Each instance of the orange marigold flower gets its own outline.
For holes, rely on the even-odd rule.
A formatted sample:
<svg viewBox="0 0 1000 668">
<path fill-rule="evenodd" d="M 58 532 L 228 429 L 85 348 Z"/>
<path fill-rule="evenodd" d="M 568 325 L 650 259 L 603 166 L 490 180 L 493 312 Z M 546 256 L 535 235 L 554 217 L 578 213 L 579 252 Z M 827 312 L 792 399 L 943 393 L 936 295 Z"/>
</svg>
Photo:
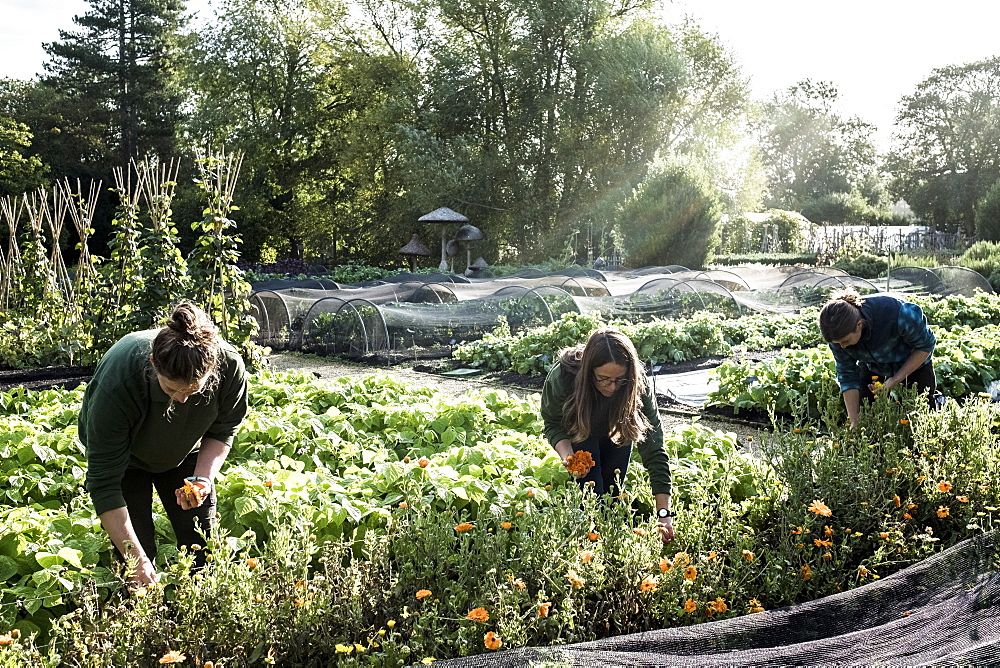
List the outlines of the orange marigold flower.
<svg viewBox="0 0 1000 668">
<path fill-rule="evenodd" d="M 910 510 L 914 509 L 918 507 L 918 505 L 913 503 L 911 503 L 907 505 L 907 509 Z"/>
<path fill-rule="evenodd" d="M 552 604 L 551 602 L 543 602 L 538 606 L 537 617 L 540 618 L 545 618 L 549 615 Z"/>
<path fill-rule="evenodd" d="M 690 598 L 685 601 L 683 608 L 686 613 L 694 613 L 697 609 L 697 603 L 692 599 Z"/>
<path fill-rule="evenodd" d="M 674 556 L 673 564 L 678 567 L 684 567 L 690 565 L 691 561 L 689 555 L 685 552 L 679 552 Z"/>
<path fill-rule="evenodd" d="M 202 666 L 202 668 L 215 668 L 214 662 L 210 661 L 205 661 Z"/>
<path fill-rule="evenodd" d="M 489 631 L 484 637 L 484 644 L 488 649 L 492 650 L 496 650 L 502 645 L 502 641 L 500 637 L 493 631 Z"/>
<path fill-rule="evenodd" d="M 661 573 L 665 573 L 673 568 L 673 564 L 665 557 L 660 560 L 658 565 Z"/>
<path fill-rule="evenodd" d="M 467 618 L 472 621 L 479 622 L 485 622 L 489 620 L 489 615 L 487 611 L 484 607 L 477 607 L 472 610 L 467 614 Z"/>
<path fill-rule="evenodd" d="M 252 569 L 258 567 L 259 563 L 257 558 L 249 558 L 246 563 L 248 567 Z"/>
<path fill-rule="evenodd" d="M 508 530 L 512 528 L 512 523 L 508 521 L 505 521 L 501 522 L 501 527 L 506 530 Z"/>
<path fill-rule="evenodd" d="M 266 488 L 270 488 L 274 486 L 274 481 L 270 479 L 266 480 L 265 479 L 264 485 Z"/>
<path fill-rule="evenodd" d="M 793 431 L 795 433 L 801 433 L 801 429 L 799 428 L 794 428 Z"/>
<path fill-rule="evenodd" d="M 962 495 L 958 496 L 956 496 L 956 500 L 962 503 L 967 503 L 970 501 L 969 500 L 968 496 Z"/>
<path fill-rule="evenodd" d="M 800 535 L 802 534 L 804 530 L 802 526 L 799 526 L 794 529 L 790 532 L 794 535 Z"/>
<path fill-rule="evenodd" d="M 887 538 L 889 537 L 889 533 L 887 532 L 879 532 L 880 539 L 881 538 Z"/>
<path fill-rule="evenodd" d="M 587 538 L 593 542 L 595 542 L 601 539 L 601 535 L 599 533 L 595 532 L 591 532 L 587 534 Z"/>
<path fill-rule="evenodd" d="M 180 663 L 186 661 L 186 655 L 178 650 L 170 650 L 157 661 L 161 664 L 167 664 Z"/>
<path fill-rule="evenodd" d="M 12 634 L 4 634 L 0 636 L 0 646 L 9 645 L 14 642 L 14 638 Z"/>
<path fill-rule="evenodd" d="M 416 599 L 422 599 L 428 597 L 432 595 L 432 591 L 428 589 L 421 589 L 416 592 Z"/>
<path fill-rule="evenodd" d="M 647 576 L 642 580 L 640 584 L 640 588 L 641 592 L 646 593 L 650 592 L 655 591 L 658 585 L 658 581 L 655 577 L 651 576 Z"/>
<path fill-rule="evenodd" d="M 472 524 L 467 522 L 463 522 L 455 526 L 454 529 L 457 532 L 464 532 L 472 529 L 475 526 Z"/>
<path fill-rule="evenodd" d="M 399 508 L 404 508 L 402 509 L 408 508 L 408 503 L 404 501 L 400 501 L 398 505 Z"/>
<path fill-rule="evenodd" d="M 858 570 L 858 573 L 860 577 L 866 577 L 870 575 L 870 571 L 865 567 L 864 566 L 860 566 Z"/>
<path fill-rule="evenodd" d="M 526 491 L 526 495 L 530 498 L 534 498 L 536 495 L 536 491 L 532 488 L 528 488 Z"/>
<path fill-rule="evenodd" d="M 741 551 L 743 556 L 748 562 L 753 562 L 755 558 L 754 552 L 745 549 Z"/>
<path fill-rule="evenodd" d="M 828 562 L 832 560 L 832 553 L 828 551 L 829 552 L 825 552 L 822 556 L 822 560 L 825 562 Z"/>
<path fill-rule="evenodd" d="M 648 533 L 645 529 L 640 527 L 635 527 L 637 528 L 633 528 L 634 533 L 635 533 L 641 536 L 645 536 L 649 534 Z"/>
<path fill-rule="evenodd" d="M 820 500 L 814 500 L 809 506 L 808 510 L 822 516 L 831 516 L 832 512 L 828 506 Z"/>
<path fill-rule="evenodd" d="M 527 586 L 525 582 L 520 578 L 516 578 L 511 581 L 511 583 L 520 590 L 524 590 Z"/>
<path fill-rule="evenodd" d="M 909 514 L 911 513 L 904 513 L 903 516 L 904 519 L 911 520 L 913 519 L 912 515 Z"/>
<path fill-rule="evenodd" d="M 579 577 L 579 576 L 575 571 L 571 570 L 565 576 L 570 582 L 573 588 L 580 588 L 585 584 L 585 580 Z"/>
<path fill-rule="evenodd" d="M 800 567 L 800 575 L 803 580 L 810 580 L 812 575 L 812 568 L 807 564 Z"/>
<path fill-rule="evenodd" d="M 918 476 L 917 475 L 916 481 L 919 482 L 923 482 L 926 480 L 926 476 L 922 475 Z"/>
<path fill-rule="evenodd" d="M 417 462 L 418 464 L 421 468 L 425 468 L 429 465 L 430 461 L 427 457 L 420 457 Z"/>
<path fill-rule="evenodd" d="M 589 563 L 593 560 L 594 554 L 593 552 L 584 550 L 579 552 L 580 560 L 584 563 Z"/>
<path fill-rule="evenodd" d="M 940 481 L 937 486 L 937 490 L 942 493 L 946 493 L 950 491 L 953 487 L 951 483 L 947 481 Z"/>
<path fill-rule="evenodd" d="M 715 551 L 710 551 L 707 558 L 707 561 L 714 563 L 717 559 L 717 552 Z"/>
<path fill-rule="evenodd" d="M 293 604 L 297 607 L 302 607 L 305 603 L 305 599 L 297 597 L 293 600 Z"/>
<path fill-rule="evenodd" d="M 711 610 L 716 613 L 725 613 L 728 609 L 725 599 L 721 597 L 717 597 L 714 601 L 707 602 L 707 607 Z"/>
<path fill-rule="evenodd" d="M 758 613 L 765 611 L 765 610 L 759 601 L 755 598 L 748 600 L 748 614 Z"/>
<path fill-rule="evenodd" d="M 596 462 L 594 461 L 590 452 L 583 450 L 572 453 L 566 460 L 566 468 L 572 474 L 579 477 L 583 477 L 587 475 Z"/>
<path fill-rule="evenodd" d="M 403 461 L 405 463 L 409 463 L 411 460 L 412 459 L 408 456 L 404 456 Z"/>
<path fill-rule="evenodd" d="M 9 634 L 12 639 L 19 639 L 21 635 L 21 631 L 18 629 L 12 629 Z"/>
<path fill-rule="evenodd" d="M 897 508 L 901 507 L 901 500 L 898 494 L 895 494 L 893 498 L 895 505 Z"/>
<path fill-rule="evenodd" d="M 805 544 L 803 543 L 798 543 L 794 545 L 794 547 L 800 549 L 805 547 Z"/>
<path fill-rule="evenodd" d="M 939 518 L 947 518 L 950 514 L 950 508 L 946 506 L 939 506 L 936 513 Z"/>
<path fill-rule="evenodd" d="M 685 568 L 684 575 L 685 579 L 692 581 L 696 579 L 697 575 L 697 568 L 692 565 Z"/>
<path fill-rule="evenodd" d="M 824 537 L 828 538 L 833 536 L 835 532 L 831 525 L 824 525 Z"/>
<path fill-rule="evenodd" d="M 822 540 L 817 538 L 813 540 L 816 547 L 831 547 L 834 543 L 830 540 Z"/>
</svg>

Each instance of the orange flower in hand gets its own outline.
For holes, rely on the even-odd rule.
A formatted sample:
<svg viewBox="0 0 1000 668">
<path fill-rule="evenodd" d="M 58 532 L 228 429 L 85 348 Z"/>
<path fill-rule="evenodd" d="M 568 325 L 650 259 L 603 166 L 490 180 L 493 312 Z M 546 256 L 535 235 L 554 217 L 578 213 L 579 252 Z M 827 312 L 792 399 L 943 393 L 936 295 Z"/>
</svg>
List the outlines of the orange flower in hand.
<svg viewBox="0 0 1000 668">
<path fill-rule="evenodd" d="M 565 465 L 568 471 L 577 478 L 585 477 L 596 463 L 593 459 L 591 453 L 584 450 L 575 452 L 567 457 Z"/>
</svg>

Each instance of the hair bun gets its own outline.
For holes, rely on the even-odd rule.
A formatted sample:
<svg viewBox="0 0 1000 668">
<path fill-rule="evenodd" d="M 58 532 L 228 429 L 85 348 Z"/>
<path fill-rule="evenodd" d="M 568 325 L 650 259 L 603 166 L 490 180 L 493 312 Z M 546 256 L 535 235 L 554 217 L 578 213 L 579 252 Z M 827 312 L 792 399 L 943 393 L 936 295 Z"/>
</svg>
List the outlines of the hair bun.
<svg viewBox="0 0 1000 668">
<path fill-rule="evenodd" d="M 859 308 L 865 303 L 865 299 L 853 288 L 847 288 L 833 294 L 831 297 L 831 301 L 842 301 Z"/>
<path fill-rule="evenodd" d="M 218 340 L 218 329 L 203 311 L 189 302 L 183 302 L 174 309 L 166 325 L 175 335 L 175 339 L 178 344 L 187 347 L 194 347 L 217 344 Z"/>
</svg>

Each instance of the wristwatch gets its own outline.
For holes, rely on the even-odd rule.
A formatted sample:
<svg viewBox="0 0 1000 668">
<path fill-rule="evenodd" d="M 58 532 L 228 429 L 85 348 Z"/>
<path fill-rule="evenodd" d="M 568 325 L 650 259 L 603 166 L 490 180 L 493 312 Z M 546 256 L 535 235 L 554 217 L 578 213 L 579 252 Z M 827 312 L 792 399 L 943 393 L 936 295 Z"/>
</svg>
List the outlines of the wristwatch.
<svg viewBox="0 0 1000 668">
<path fill-rule="evenodd" d="M 657 516 L 659 519 L 672 518 L 677 516 L 677 513 L 665 508 L 660 508 L 657 512 Z"/>
</svg>

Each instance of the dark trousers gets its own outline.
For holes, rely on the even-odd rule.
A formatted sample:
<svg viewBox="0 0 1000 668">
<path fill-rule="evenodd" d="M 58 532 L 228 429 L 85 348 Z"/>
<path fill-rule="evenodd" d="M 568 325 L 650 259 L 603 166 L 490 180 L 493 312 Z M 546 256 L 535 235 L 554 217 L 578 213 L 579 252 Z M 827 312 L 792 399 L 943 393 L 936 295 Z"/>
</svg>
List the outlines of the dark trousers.
<svg viewBox="0 0 1000 668">
<path fill-rule="evenodd" d="M 933 367 L 933 363 L 926 363 L 901 381 L 903 385 L 912 385 L 925 392 L 931 409 L 935 409 L 937 405 L 936 377 Z M 859 363 L 859 370 L 861 375 L 862 383 L 860 390 L 860 398 L 862 402 L 869 402 L 874 400 L 874 396 L 868 385 L 873 382 L 873 374 L 864 363 Z M 879 375 L 878 382 L 884 382 L 887 378 Z"/>
<path fill-rule="evenodd" d="M 632 449 L 631 445 L 617 446 L 608 436 L 598 437 L 591 435 L 588 439 L 582 442 L 572 444 L 574 452 L 586 450 L 590 453 L 595 463 L 586 476 L 576 480 L 585 489 L 589 482 L 594 482 L 593 491 L 599 495 L 609 493 L 614 496 L 619 495 L 621 485 L 625 478 L 630 459 Z"/>
<path fill-rule="evenodd" d="M 216 500 L 214 488 L 201 506 L 190 510 L 184 510 L 177 503 L 175 490 L 183 486 L 185 477 L 193 476 L 198 453 L 194 451 L 176 468 L 160 473 L 154 473 L 134 468 L 127 468 L 122 479 L 122 489 L 130 519 L 143 550 L 152 563 L 155 559 L 157 552 L 152 511 L 152 492 L 155 487 L 177 539 L 177 547 L 196 544 L 204 548 L 205 539 L 198 533 L 199 529 L 207 535 L 215 518 L 216 510 Z M 205 563 L 205 549 L 195 552 L 195 566 L 200 568 Z"/>
</svg>

